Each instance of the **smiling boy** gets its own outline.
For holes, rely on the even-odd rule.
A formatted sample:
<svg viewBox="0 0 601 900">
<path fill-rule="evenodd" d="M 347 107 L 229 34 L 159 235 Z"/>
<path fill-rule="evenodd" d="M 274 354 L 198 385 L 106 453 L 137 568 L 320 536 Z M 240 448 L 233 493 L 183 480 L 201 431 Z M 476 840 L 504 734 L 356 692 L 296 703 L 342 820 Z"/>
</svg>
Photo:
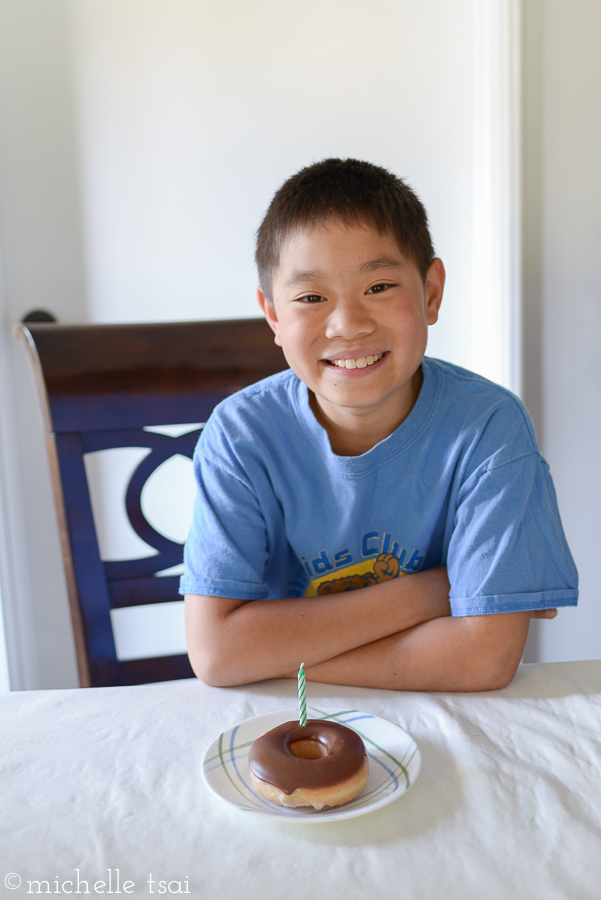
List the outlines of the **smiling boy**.
<svg viewBox="0 0 601 900">
<path fill-rule="evenodd" d="M 354 160 L 325 160 L 297 173 L 276 194 L 258 233 L 259 304 L 291 368 L 222 402 L 203 431 L 194 459 L 198 494 L 180 590 L 186 595 L 187 648 L 196 674 L 208 684 L 229 685 L 295 675 L 302 660 L 310 680 L 409 690 L 487 690 L 507 685 L 520 663 L 531 617 L 553 618 L 558 607 L 577 603 L 577 574 L 562 531 L 551 479 L 525 409 L 511 393 L 463 369 L 425 357 L 428 327 L 436 322 L 446 280 L 442 262 L 435 257 L 422 204 L 408 186 L 384 169 Z"/>
</svg>

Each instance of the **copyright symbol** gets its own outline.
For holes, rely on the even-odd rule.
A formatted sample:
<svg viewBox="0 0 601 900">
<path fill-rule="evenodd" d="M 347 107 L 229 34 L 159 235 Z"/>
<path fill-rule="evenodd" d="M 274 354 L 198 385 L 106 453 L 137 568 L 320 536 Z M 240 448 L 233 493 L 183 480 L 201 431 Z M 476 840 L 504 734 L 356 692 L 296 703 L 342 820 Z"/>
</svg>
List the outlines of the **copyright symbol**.
<svg viewBox="0 0 601 900">
<path fill-rule="evenodd" d="M 21 884 L 21 877 L 16 873 L 11 873 L 5 876 L 4 881 L 6 887 L 11 890 L 15 890 L 19 888 Z"/>
</svg>

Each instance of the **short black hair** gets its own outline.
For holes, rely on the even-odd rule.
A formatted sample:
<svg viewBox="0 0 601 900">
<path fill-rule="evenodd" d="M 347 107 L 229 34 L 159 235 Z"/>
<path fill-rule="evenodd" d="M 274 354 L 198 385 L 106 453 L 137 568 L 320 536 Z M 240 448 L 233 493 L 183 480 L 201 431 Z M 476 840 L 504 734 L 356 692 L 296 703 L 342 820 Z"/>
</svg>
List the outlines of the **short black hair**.
<svg viewBox="0 0 601 900">
<path fill-rule="evenodd" d="M 255 256 L 261 288 L 268 299 L 272 299 L 271 282 L 273 274 L 279 263 L 282 246 L 290 234 L 297 229 L 318 227 L 332 221 L 340 221 L 349 226 L 364 224 L 372 225 L 381 233 L 388 233 L 395 238 L 401 250 L 416 264 L 424 281 L 435 254 L 424 206 L 413 190 L 402 180 L 384 168 L 360 160 L 330 158 L 305 167 L 286 181 L 276 193 L 258 230 Z"/>
</svg>

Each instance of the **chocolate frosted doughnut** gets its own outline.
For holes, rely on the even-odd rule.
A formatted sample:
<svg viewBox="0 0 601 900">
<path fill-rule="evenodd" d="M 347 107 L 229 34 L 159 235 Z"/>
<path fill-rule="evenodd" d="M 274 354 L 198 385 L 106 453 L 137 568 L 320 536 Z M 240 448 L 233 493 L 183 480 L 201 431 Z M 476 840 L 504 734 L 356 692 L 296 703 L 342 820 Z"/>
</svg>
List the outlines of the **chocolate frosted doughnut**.
<svg viewBox="0 0 601 900">
<path fill-rule="evenodd" d="M 310 719 L 304 727 L 296 721 L 290 721 L 271 730 L 253 742 L 249 754 L 249 765 L 254 786 L 261 795 L 272 802 L 285 806 L 311 806 L 316 809 L 343 804 L 357 796 L 364 789 L 368 775 L 368 759 L 363 742 L 357 733 L 338 722 Z"/>
</svg>

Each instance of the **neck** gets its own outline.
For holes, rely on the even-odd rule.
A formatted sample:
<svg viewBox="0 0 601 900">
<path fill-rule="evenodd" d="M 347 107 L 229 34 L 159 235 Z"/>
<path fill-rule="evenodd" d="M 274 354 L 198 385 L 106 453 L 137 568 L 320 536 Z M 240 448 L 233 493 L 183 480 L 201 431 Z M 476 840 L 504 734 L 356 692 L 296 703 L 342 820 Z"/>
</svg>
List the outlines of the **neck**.
<svg viewBox="0 0 601 900">
<path fill-rule="evenodd" d="M 376 409 L 348 408 L 335 407 L 331 409 L 320 401 L 313 391 L 309 393 L 310 406 L 317 420 L 327 431 L 332 452 L 341 456 L 358 456 L 367 452 L 394 432 L 408 416 L 418 398 L 423 381 L 421 365 L 412 378 L 410 388 L 400 403 L 393 398 L 381 408 Z"/>
</svg>

